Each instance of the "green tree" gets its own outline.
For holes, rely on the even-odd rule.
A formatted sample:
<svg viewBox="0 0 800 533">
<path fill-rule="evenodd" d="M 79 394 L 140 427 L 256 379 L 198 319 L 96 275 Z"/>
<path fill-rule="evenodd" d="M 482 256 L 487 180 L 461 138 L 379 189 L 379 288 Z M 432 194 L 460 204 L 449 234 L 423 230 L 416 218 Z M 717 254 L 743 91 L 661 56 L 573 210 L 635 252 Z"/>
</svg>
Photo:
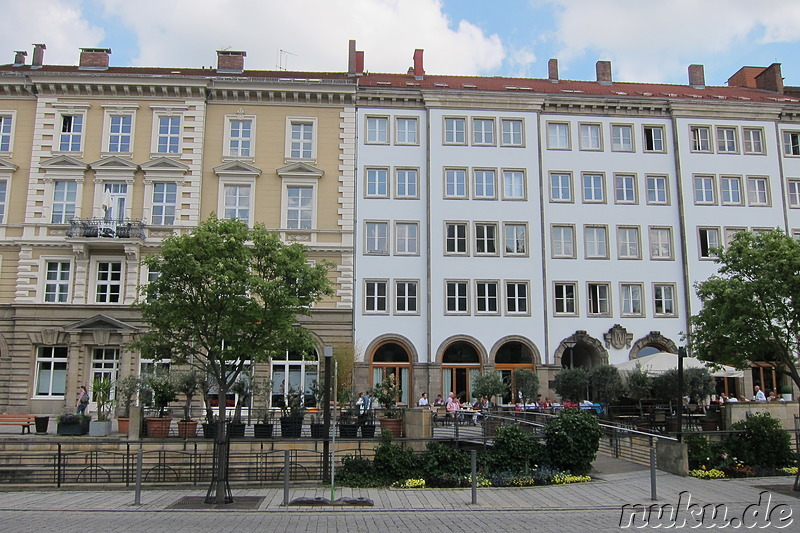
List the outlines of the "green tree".
<svg viewBox="0 0 800 533">
<path fill-rule="evenodd" d="M 239 220 L 222 220 L 212 217 L 187 234 L 170 237 L 163 242 L 160 254 L 147 257 L 142 262 L 150 271 L 159 273 L 158 278 L 143 287 L 141 298 L 136 304 L 149 328 L 135 344 L 148 359 L 171 357 L 173 363 L 192 366 L 217 387 L 220 398 L 224 398 L 237 381 L 247 361 L 264 361 L 274 354 L 283 354 L 288 349 L 304 353 L 314 347 L 309 332 L 297 325 L 298 315 L 309 315 L 313 303 L 332 291 L 327 277 L 328 263 L 307 264 L 305 249 L 301 244 L 284 245 L 278 236 L 260 225 L 250 228 Z M 222 451 L 226 444 L 222 427 L 226 414 L 226 401 L 219 401 L 217 445 L 219 458 L 214 478 L 218 503 L 224 501 L 227 466 Z"/>
<path fill-rule="evenodd" d="M 497 397 L 495 404 L 499 404 L 503 396 L 508 389 L 508 385 L 504 381 L 500 372 L 485 372 L 475 377 L 471 387 L 471 395 L 475 398 L 479 399 L 485 395 L 491 402 L 493 397 Z"/>
<path fill-rule="evenodd" d="M 522 396 L 522 401 L 523 405 L 530 403 L 531 401 L 535 401 L 539 392 L 539 379 L 535 372 L 529 369 L 520 368 L 515 370 L 513 374 L 515 386 L 517 390 Z"/>
<path fill-rule="evenodd" d="M 702 310 L 691 318 L 692 331 L 688 339 L 693 355 L 701 360 L 731 365 L 740 368 L 748 368 L 753 361 L 768 361 L 785 370 L 799 388 L 800 382 L 797 366 L 800 343 L 800 244 L 780 230 L 756 233 L 739 232 L 727 249 L 715 249 L 719 273 L 696 285 L 696 292 L 703 306 Z"/>
<path fill-rule="evenodd" d="M 657 398 L 666 402 L 673 401 L 677 401 L 679 396 L 682 398 L 688 395 L 691 403 L 698 403 L 704 398 L 715 393 L 715 382 L 707 368 L 688 368 L 683 370 L 683 386 L 680 392 L 678 390 L 678 369 L 670 369 L 658 375 L 653 378 L 653 391 Z"/>
<path fill-rule="evenodd" d="M 565 401 L 579 402 L 586 396 L 589 385 L 589 373 L 586 369 L 578 367 L 579 368 L 562 368 L 556 375 L 554 381 L 554 391 Z"/>
<path fill-rule="evenodd" d="M 616 400 L 623 391 L 623 384 L 621 375 L 617 367 L 612 365 L 601 365 L 591 369 L 589 374 L 590 386 L 593 401 L 604 404 L 608 404 Z"/>
<path fill-rule="evenodd" d="M 625 386 L 628 396 L 633 399 L 638 400 L 641 406 L 641 400 L 650 397 L 652 386 L 652 379 L 647 372 L 643 370 L 639 363 L 636 366 L 625 374 Z"/>
</svg>

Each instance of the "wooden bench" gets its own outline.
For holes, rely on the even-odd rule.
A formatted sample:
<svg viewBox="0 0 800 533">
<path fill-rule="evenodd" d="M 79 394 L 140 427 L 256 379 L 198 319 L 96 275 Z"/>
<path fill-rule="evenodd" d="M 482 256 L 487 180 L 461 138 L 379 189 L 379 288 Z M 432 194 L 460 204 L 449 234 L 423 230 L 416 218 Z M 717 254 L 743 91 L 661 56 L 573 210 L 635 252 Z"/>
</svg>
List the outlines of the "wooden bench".
<svg viewBox="0 0 800 533">
<path fill-rule="evenodd" d="M 0 425 L 19 425 L 22 429 L 22 435 L 27 431 L 29 435 L 31 426 L 35 424 L 35 415 L 9 414 L 0 414 Z"/>
</svg>

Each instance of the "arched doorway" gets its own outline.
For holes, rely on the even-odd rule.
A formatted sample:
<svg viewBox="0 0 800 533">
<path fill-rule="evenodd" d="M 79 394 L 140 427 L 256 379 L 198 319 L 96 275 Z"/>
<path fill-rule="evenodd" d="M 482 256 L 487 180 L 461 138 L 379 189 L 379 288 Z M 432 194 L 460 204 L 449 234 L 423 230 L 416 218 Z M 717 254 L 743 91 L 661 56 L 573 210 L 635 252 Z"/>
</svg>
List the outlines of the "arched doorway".
<svg viewBox="0 0 800 533">
<path fill-rule="evenodd" d="M 394 375 L 400 386 L 401 391 L 399 401 L 407 405 L 410 405 L 409 401 L 411 397 L 410 377 L 411 365 L 410 356 L 408 351 L 404 346 L 397 342 L 391 341 L 387 341 L 377 346 L 373 354 L 372 361 L 372 385 L 373 387 L 390 375 Z"/>
<path fill-rule="evenodd" d="M 509 384 L 509 389 L 502 398 L 502 403 L 506 404 L 511 403 L 516 403 L 518 397 L 514 381 L 513 371 L 521 368 L 535 370 L 534 356 L 532 351 L 528 346 L 521 342 L 517 341 L 511 341 L 503 344 L 497 351 L 495 358 L 495 369 L 500 372 L 505 383 Z"/>
<path fill-rule="evenodd" d="M 445 350 L 442 357 L 442 376 L 443 396 L 453 392 L 463 400 L 469 401 L 472 383 L 479 374 L 481 368 L 480 355 L 477 349 L 471 344 L 465 341 L 456 341 L 449 345 Z"/>
<path fill-rule="evenodd" d="M 587 370 L 603 364 L 608 364 L 608 353 L 599 340 L 593 337 L 583 330 L 578 330 L 572 335 L 561 342 L 556 352 L 555 359 L 556 364 L 560 364 L 561 368 L 586 368 Z"/>
</svg>

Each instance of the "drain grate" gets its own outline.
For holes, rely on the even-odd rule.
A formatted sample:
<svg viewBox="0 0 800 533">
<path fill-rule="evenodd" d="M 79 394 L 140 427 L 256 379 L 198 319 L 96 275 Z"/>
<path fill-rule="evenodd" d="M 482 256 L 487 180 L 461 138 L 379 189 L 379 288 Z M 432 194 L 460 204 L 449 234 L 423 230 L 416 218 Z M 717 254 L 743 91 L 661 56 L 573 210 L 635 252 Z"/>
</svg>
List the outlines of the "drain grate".
<svg viewBox="0 0 800 533">
<path fill-rule="evenodd" d="M 223 504 L 211 504 L 205 503 L 205 496 L 185 496 L 170 505 L 166 509 L 187 510 L 257 510 L 266 497 L 260 496 L 243 496 L 235 497 L 233 503 Z"/>
</svg>

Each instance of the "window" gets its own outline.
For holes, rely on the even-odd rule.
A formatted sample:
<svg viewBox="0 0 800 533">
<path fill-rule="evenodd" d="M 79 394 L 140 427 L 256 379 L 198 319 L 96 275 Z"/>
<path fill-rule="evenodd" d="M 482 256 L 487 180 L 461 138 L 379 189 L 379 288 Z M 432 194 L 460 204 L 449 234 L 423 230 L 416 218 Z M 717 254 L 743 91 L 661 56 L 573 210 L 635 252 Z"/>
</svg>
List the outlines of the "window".
<svg viewBox="0 0 800 533">
<path fill-rule="evenodd" d="M 467 193 L 466 184 L 466 170 L 462 169 L 445 169 L 445 198 L 466 198 Z"/>
<path fill-rule="evenodd" d="M 396 198 L 418 198 L 418 171 L 415 169 L 396 169 Z"/>
<path fill-rule="evenodd" d="M 558 282 L 554 284 L 554 300 L 555 314 L 560 315 L 576 315 L 576 283 L 562 283 Z"/>
<path fill-rule="evenodd" d="M 13 115 L 0 115 L 0 152 L 7 153 L 11 151 L 12 139 L 12 129 Z"/>
<path fill-rule="evenodd" d="M 714 189 L 714 178 L 711 176 L 695 176 L 694 179 L 695 204 L 715 204 Z"/>
<path fill-rule="evenodd" d="M 738 233 L 747 231 L 747 227 L 724 227 L 725 244 L 729 246 L 733 241 Z"/>
<path fill-rule="evenodd" d="M 711 152 L 710 139 L 710 131 L 708 127 L 704 126 L 692 126 L 690 129 L 692 151 L 699 152 Z"/>
<path fill-rule="evenodd" d="M 788 185 L 789 207 L 796 208 L 800 207 L 800 180 L 789 180 Z"/>
<path fill-rule="evenodd" d="M 131 153 L 131 147 L 132 129 L 133 117 L 130 113 L 123 115 L 109 115 L 108 151 L 112 153 Z"/>
<path fill-rule="evenodd" d="M 64 346 L 41 346 L 37 348 L 36 368 L 36 379 L 35 396 L 64 397 L 66 384 L 67 372 L 68 348 Z"/>
<path fill-rule="evenodd" d="M 615 202 L 619 204 L 630 204 L 637 203 L 636 186 L 636 176 L 632 175 L 615 175 Z"/>
<path fill-rule="evenodd" d="M 398 222 L 395 226 L 395 253 L 399 255 L 415 255 L 419 253 L 418 240 L 418 223 Z"/>
<path fill-rule="evenodd" d="M 716 255 L 712 250 L 720 246 L 720 237 L 718 228 L 698 228 L 700 252 L 700 257 L 708 259 L 717 257 Z"/>
<path fill-rule="evenodd" d="M 494 123 L 495 125 L 494 119 L 474 118 L 472 122 L 473 134 L 473 145 L 495 145 L 494 134 Z"/>
<path fill-rule="evenodd" d="M 444 144 L 466 144 L 466 120 L 463 118 L 445 118 L 444 121 L 445 131 Z"/>
<path fill-rule="evenodd" d="M 571 174 L 567 173 L 550 173 L 550 199 L 554 202 L 572 202 L 572 187 Z"/>
<path fill-rule="evenodd" d="M 599 124 L 579 124 L 580 140 L 580 150 L 602 150 L 601 139 L 601 128 Z"/>
<path fill-rule="evenodd" d="M 528 286 L 527 282 L 506 282 L 505 286 L 506 292 L 506 314 L 528 314 Z"/>
<path fill-rule="evenodd" d="M 158 122 L 157 145 L 157 152 L 161 154 L 176 154 L 180 152 L 181 116 L 158 116 Z"/>
<path fill-rule="evenodd" d="M 177 184 L 170 182 L 157 182 L 153 184 L 153 198 L 151 222 L 152 225 L 170 225 L 174 224 L 177 201 Z"/>
<path fill-rule="evenodd" d="M 468 281 L 446 281 L 446 313 L 455 314 L 466 314 L 468 311 Z"/>
<path fill-rule="evenodd" d="M 743 137 L 744 153 L 749 154 L 764 154 L 763 133 L 762 129 L 758 128 L 742 128 Z"/>
<path fill-rule="evenodd" d="M 788 156 L 800 156 L 800 132 L 784 131 L 783 134 L 784 154 Z"/>
<path fill-rule="evenodd" d="M 54 188 L 52 212 L 51 222 L 55 224 L 68 224 L 75 216 L 77 193 L 77 182 L 71 181 L 55 181 Z"/>
<path fill-rule="evenodd" d="M 523 121 L 518 119 L 501 119 L 502 139 L 502 145 L 507 146 L 523 146 Z"/>
<path fill-rule="evenodd" d="M 71 265 L 69 261 L 48 261 L 46 264 L 46 276 L 44 296 L 44 301 L 50 303 L 63 303 L 68 301 L 70 284 L 70 277 Z"/>
<path fill-rule="evenodd" d="M 527 232 L 527 226 L 524 224 L 516 224 L 510 223 L 504 225 L 505 239 L 505 255 L 527 255 L 527 240 L 526 236 Z"/>
<path fill-rule="evenodd" d="M 643 130 L 644 136 L 644 148 L 645 152 L 665 152 L 664 137 L 664 129 L 660 126 L 644 126 Z"/>
<path fill-rule="evenodd" d="M 291 120 L 289 124 L 290 133 L 289 138 L 289 157 L 292 159 L 313 159 L 315 154 L 314 145 L 314 121 L 298 121 Z"/>
<path fill-rule="evenodd" d="M 649 230 L 650 252 L 650 257 L 655 260 L 664 259 L 668 260 L 672 258 L 672 229 L 668 227 L 651 227 Z"/>
<path fill-rule="evenodd" d="M 668 200 L 667 177 L 665 176 L 646 176 L 647 202 L 649 204 L 667 204 Z"/>
<path fill-rule="evenodd" d="M 605 283 L 588 283 L 588 315 L 593 316 L 610 315 L 610 303 L 609 296 L 610 294 L 609 285 Z"/>
<path fill-rule="evenodd" d="M 642 288 L 641 284 L 625 284 L 625 283 L 621 285 L 622 316 L 643 316 L 642 295 Z"/>
<path fill-rule="evenodd" d="M 551 230 L 552 252 L 552 257 L 557 258 L 575 258 L 575 252 L 574 227 L 569 225 L 554 225 Z"/>
<path fill-rule="evenodd" d="M 366 117 L 366 128 L 367 132 L 366 139 L 366 144 L 388 144 L 389 140 L 388 137 L 388 117 Z"/>
<path fill-rule="evenodd" d="M 717 127 L 717 148 L 719 153 L 736 153 L 738 152 L 736 136 L 736 128 L 728 127 Z"/>
<path fill-rule="evenodd" d="M 765 177 L 747 177 L 747 192 L 749 205 L 754 206 L 765 206 L 770 205 L 770 199 L 768 179 Z"/>
<path fill-rule="evenodd" d="M 629 152 L 634 151 L 632 130 L 632 126 L 628 125 L 612 125 L 611 129 L 612 133 L 612 151 L 624 151 Z"/>
<path fill-rule="evenodd" d="M 721 203 L 724 205 L 739 205 L 743 204 L 741 190 L 741 178 L 737 177 L 732 177 L 724 176 L 720 178 L 721 186 Z"/>
<path fill-rule="evenodd" d="M 608 257 L 607 238 L 607 229 L 603 226 L 584 226 L 584 234 L 585 256 L 587 259 L 596 258 L 594 259 L 600 258 L 604 259 Z"/>
<path fill-rule="evenodd" d="M 398 314 L 416 314 L 418 311 L 418 281 L 395 281 L 395 312 Z"/>
<path fill-rule="evenodd" d="M 289 186 L 287 189 L 287 215 L 286 220 L 287 228 L 292 229 L 311 229 L 313 217 L 313 188 L 309 186 Z"/>
<path fill-rule="evenodd" d="M 583 199 L 584 203 L 599 203 L 605 201 L 604 194 L 604 180 L 602 174 L 585 174 L 582 176 L 583 182 Z"/>
<path fill-rule="evenodd" d="M 367 280 L 365 283 L 365 312 L 370 313 L 387 313 L 387 282 L 382 280 Z"/>
<path fill-rule="evenodd" d="M 250 219 L 251 199 L 251 185 L 225 185 L 223 191 L 224 195 L 223 218 L 228 219 L 237 219 L 249 223 Z"/>
<path fill-rule="evenodd" d="M 114 261 L 100 261 L 97 263 L 96 276 L 96 282 L 95 303 L 119 303 L 121 294 L 122 282 L 122 263 Z"/>
<path fill-rule="evenodd" d="M 476 284 L 476 309 L 478 314 L 496 314 L 499 312 L 498 303 L 498 283 L 495 281 L 478 281 Z"/>
<path fill-rule="evenodd" d="M 475 225 L 475 238 L 476 240 L 475 255 L 496 255 L 497 253 L 496 242 L 497 224 L 489 224 L 479 223 Z"/>
<path fill-rule="evenodd" d="M 674 285 L 668 284 L 654 284 L 654 316 L 676 316 L 675 299 L 675 290 Z"/>
<path fill-rule="evenodd" d="M 111 181 L 103 183 L 103 194 L 102 207 L 105 211 L 104 218 L 105 222 L 115 221 L 122 222 L 126 217 L 126 211 L 128 188 L 128 184 L 123 182 L 118 182 Z"/>
<path fill-rule="evenodd" d="M 247 118 L 227 118 L 227 127 L 225 143 L 225 156 L 249 158 L 253 156 L 252 144 L 253 138 L 253 119 Z"/>
<path fill-rule="evenodd" d="M 525 199 L 525 185 L 524 174 L 522 171 L 514 170 L 503 170 L 504 195 L 504 199 Z"/>
<path fill-rule="evenodd" d="M 445 251 L 449 254 L 466 254 L 467 250 L 467 238 L 466 233 L 467 225 L 464 223 L 448 223 L 445 225 L 446 229 L 446 244 Z"/>
<path fill-rule="evenodd" d="M 67 115 L 61 115 L 61 131 L 59 141 L 59 150 L 63 152 L 80 152 L 82 139 L 83 127 L 83 122 L 84 118 L 82 114 L 71 114 Z"/>
<path fill-rule="evenodd" d="M 7 195 L 7 188 L 8 184 L 7 180 L 0 179 L 0 223 L 5 223 L 6 221 L 5 215 L 6 211 Z"/>
<path fill-rule="evenodd" d="M 398 117 L 396 120 L 396 131 L 395 144 L 414 145 L 418 144 L 418 120 L 414 117 Z"/>
<path fill-rule="evenodd" d="M 366 222 L 366 226 L 365 239 L 366 237 L 365 249 L 367 254 L 388 254 L 388 223 L 384 222 Z"/>
<path fill-rule="evenodd" d="M 487 169 L 476 169 L 474 172 L 474 197 L 481 199 L 492 199 L 496 197 L 495 186 L 495 171 Z"/>
<path fill-rule="evenodd" d="M 369 168 L 365 171 L 367 175 L 366 194 L 367 197 L 388 197 L 388 189 L 389 185 L 388 180 L 388 169 L 382 168 Z"/>
<path fill-rule="evenodd" d="M 640 259 L 641 255 L 639 237 L 639 228 L 635 226 L 631 227 L 622 226 L 617 228 L 618 257 L 621 259 Z"/>
<path fill-rule="evenodd" d="M 548 149 L 559 150 L 566 150 L 570 149 L 570 129 L 568 123 L 547 123 L 548 141 Z"/>
</svg>

